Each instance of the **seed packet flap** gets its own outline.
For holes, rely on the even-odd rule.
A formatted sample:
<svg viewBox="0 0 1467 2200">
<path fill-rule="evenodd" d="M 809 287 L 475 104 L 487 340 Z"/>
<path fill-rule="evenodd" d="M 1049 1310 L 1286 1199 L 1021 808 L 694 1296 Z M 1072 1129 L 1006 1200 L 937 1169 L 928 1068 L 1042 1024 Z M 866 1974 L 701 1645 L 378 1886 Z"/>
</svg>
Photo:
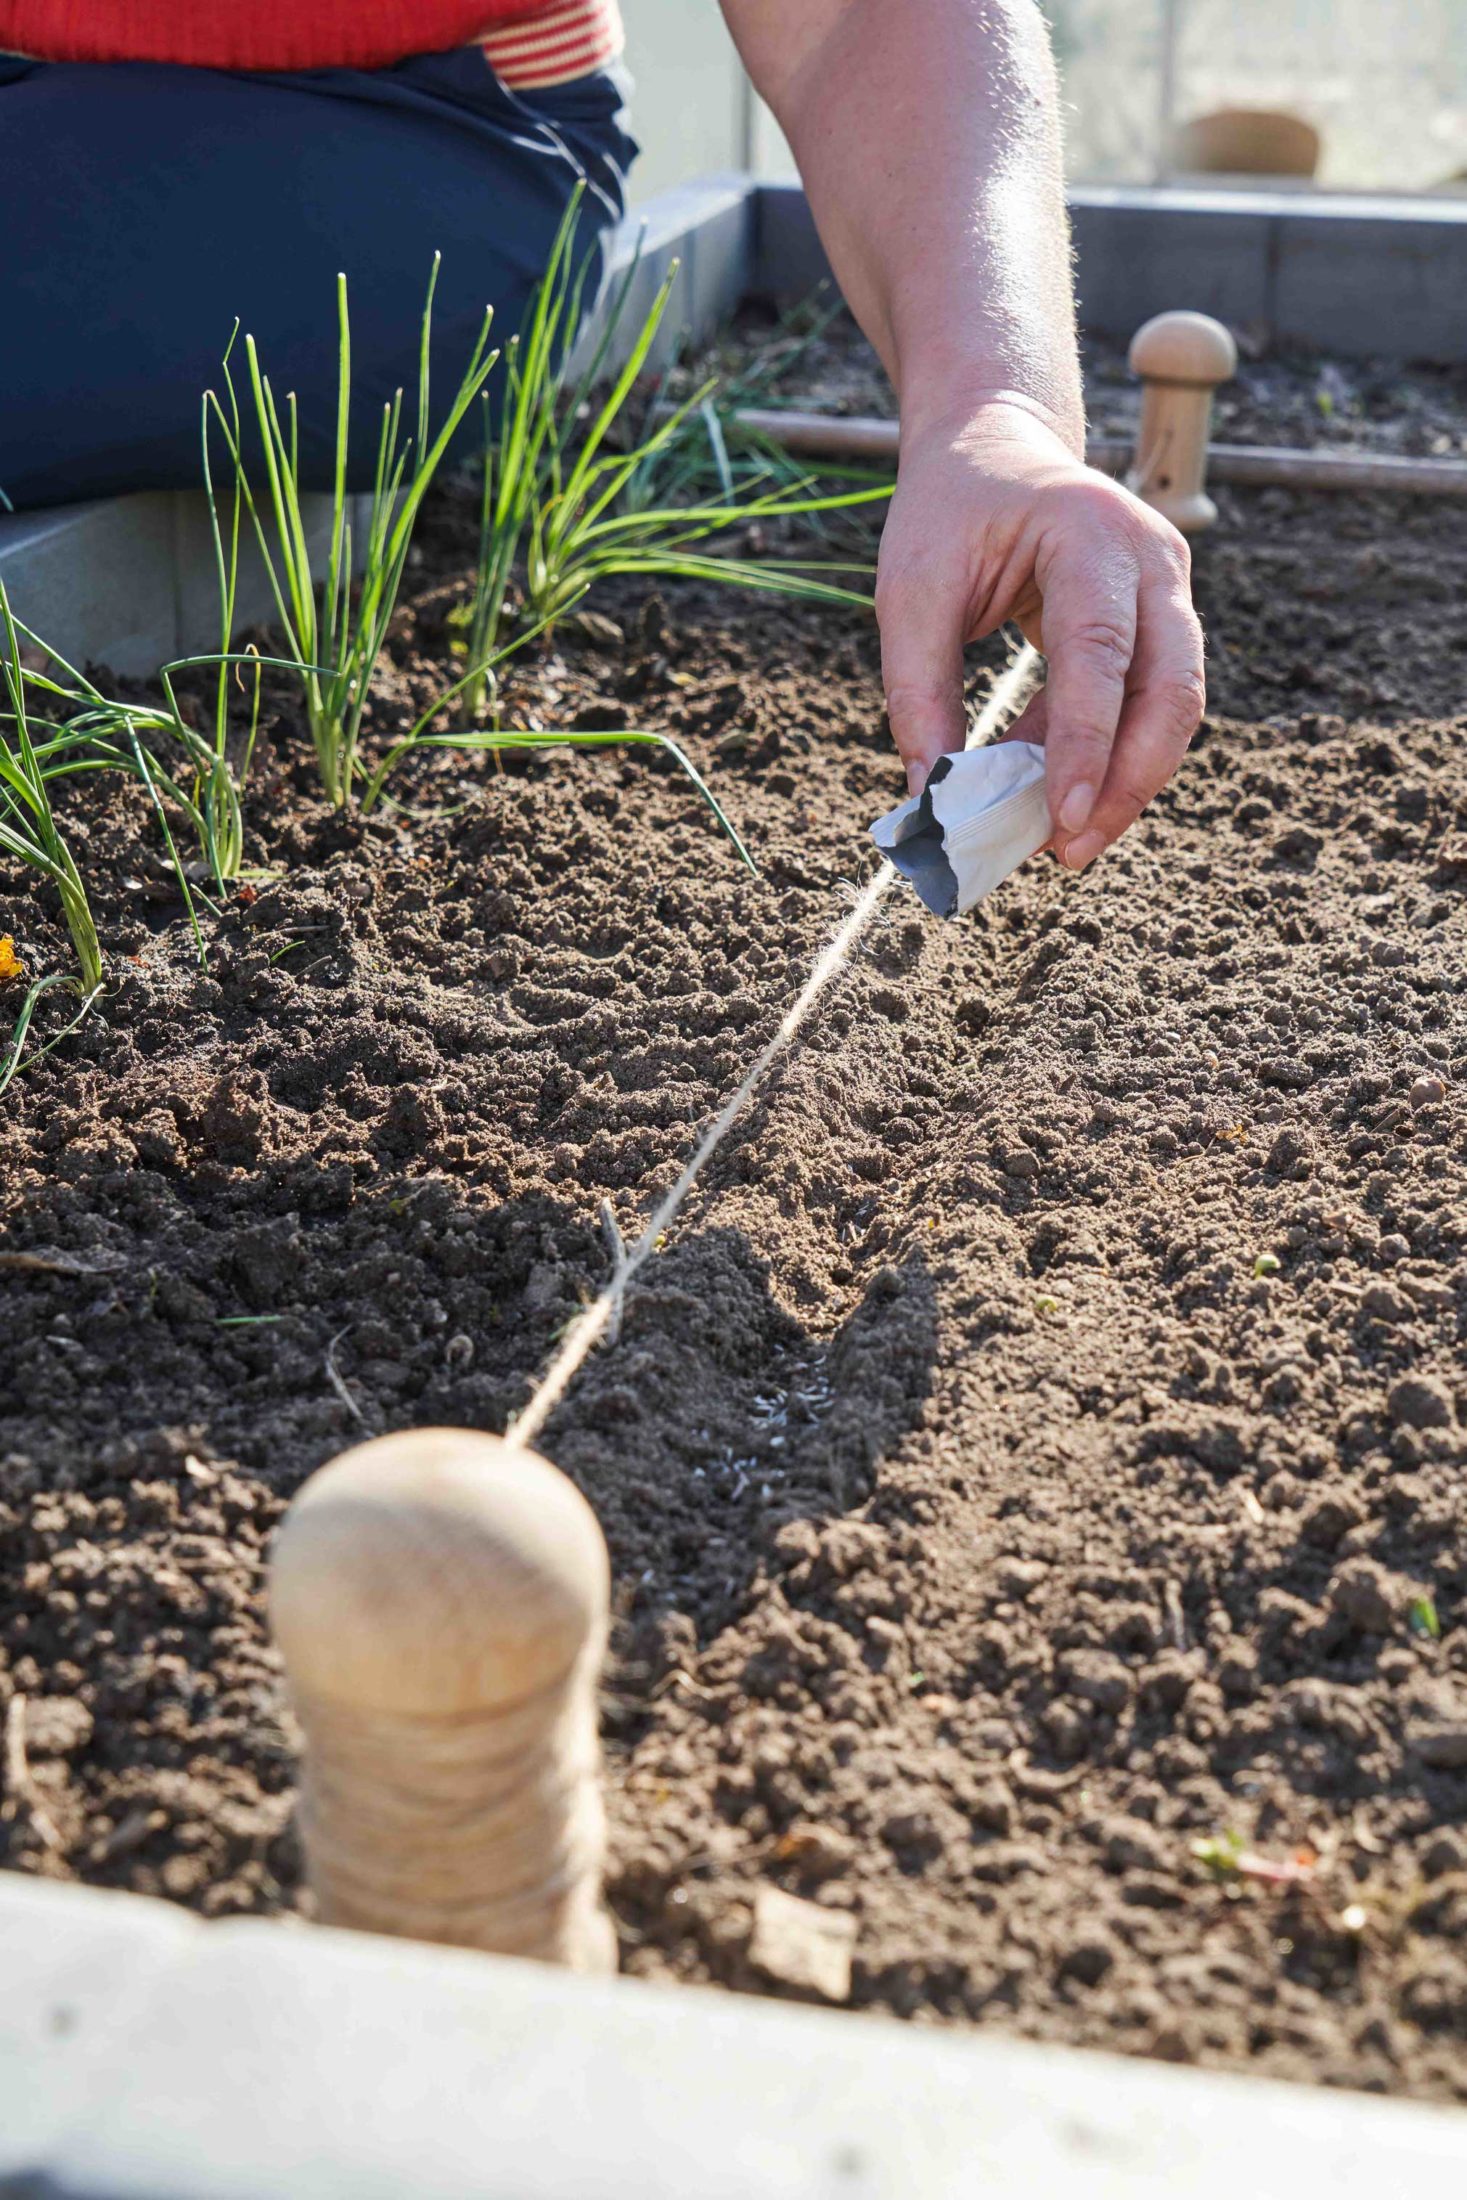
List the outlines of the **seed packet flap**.
<svg viewBox="0 0 1467 2200">
<path fill-rule="evenodd" d="M 940 757 L 921 794 L 909 798 L 875 823 L 870 832 L 877 847 L 911 883 L 928 909 L 943 918 L 964 913 L 1049 840 L 1051 825 L 1045 790 L 1044 750 L 1029 742 L 1009 741 Z"/>
</svg>

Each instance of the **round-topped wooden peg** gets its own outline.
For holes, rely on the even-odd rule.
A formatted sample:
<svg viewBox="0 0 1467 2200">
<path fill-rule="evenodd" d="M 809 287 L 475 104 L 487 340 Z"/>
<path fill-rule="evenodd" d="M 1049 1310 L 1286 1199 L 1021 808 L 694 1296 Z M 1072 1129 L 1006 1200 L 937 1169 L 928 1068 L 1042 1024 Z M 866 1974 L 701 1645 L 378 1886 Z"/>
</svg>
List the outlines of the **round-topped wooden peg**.
<svg viewBox="0 0 1467 2200">
<path fill-rule="evenodd" d="M 1137 331 L 1129 351 L 1130 368 L 1144 381 L 1140 429 L 1129 485 L 1185 535 L 1213 525 L 1218 513 L 1205 487 L 1213 391 L 1237 371 L 1237 348 L 1229 331 L 1213 318 L 1190 310 L 1158 314 Z"/>
<path fill-rule="evenodd" d="M 483 1432 L 425 1428 L 381 1437 L 344 1453 L 309 1479 L 288 1508 L 270 1565 L 270 1618 L 305 1741 L 299 1816 L 308 1879 L 323 1923 L 548 1960 L 582 1970 L 615 1969 L 615 1935 L 600 1898 L 604 1834 L 595 1692 L 607 1634 L 610 1565 L 595 1514 L 571 1482 L 538 1455 Z"/>
</svg>

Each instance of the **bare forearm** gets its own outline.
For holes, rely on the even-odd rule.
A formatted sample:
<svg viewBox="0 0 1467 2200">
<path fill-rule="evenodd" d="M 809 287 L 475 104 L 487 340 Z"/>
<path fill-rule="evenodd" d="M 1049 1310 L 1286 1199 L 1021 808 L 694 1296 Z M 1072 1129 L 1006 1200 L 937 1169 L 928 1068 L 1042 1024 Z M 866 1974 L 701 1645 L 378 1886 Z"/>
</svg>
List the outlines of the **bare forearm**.
<svg viewBox="0 0 1467 2200">
<path fill-rule="evenodd" d="M 1054 74 L 1044 24 L 1032 0 L 724 0 L 725 13 L 751 73 L 790 137 L 827 250 L 848 301 L 894 380 L 906 426 L 957 416 L 1002 394 L 1017 396 L 1042 414 L 1074 449 L 1083 445 L 1083 415 L 1076 358 Z"/>
<path fill-rule="evenodd" d="M 1055 851 L 1080 869 L 1126 829 L 1175 769 L 1203 710 L 1202 636 L 1189 596 L 1186 546 L 1163 519 L 1086 467 L 1054 78 L 1046 31 L 1034 0 L 723 0 L 752 77 L 787 129 L 843 293 L 890 371 L 901 402 L 901 464 L 879 554 L 875 596 L 889 724 L 915 791 L 940 755 L 964 746 L 964 645 L 1014 620 L 1047 658 L 1047 679 L 1013 730 L 1045 744 Z"/>
</svg>

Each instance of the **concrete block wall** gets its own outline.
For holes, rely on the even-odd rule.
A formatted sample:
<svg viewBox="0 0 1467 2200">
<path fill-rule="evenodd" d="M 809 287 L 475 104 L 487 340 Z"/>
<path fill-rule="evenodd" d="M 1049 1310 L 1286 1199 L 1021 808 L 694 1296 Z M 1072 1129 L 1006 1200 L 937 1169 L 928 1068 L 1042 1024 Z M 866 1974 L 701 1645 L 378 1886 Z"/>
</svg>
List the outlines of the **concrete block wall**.
<svg viewBox="0 0 1467 2200">
<path fill-rule="evenodd" d="M 1207 311 L 1276 344 L 1308 346 L 1346 357 L 1377 356 L 1442 363 L 1467 362 L 1467 200 L 1448 198 L 1333 197 L 1323 194 L 1199 188 L 1149 189 L 1077 186 L 1070 195 L 1082 323 L 1096 333 L 1124 341 L 1151 314 L 1181 306 Z M 752 289 L 779 301 L 803 296 L 830 272 L 802 191 L 794 186 L 761 186 L 755 204 Z"/>
</svg>

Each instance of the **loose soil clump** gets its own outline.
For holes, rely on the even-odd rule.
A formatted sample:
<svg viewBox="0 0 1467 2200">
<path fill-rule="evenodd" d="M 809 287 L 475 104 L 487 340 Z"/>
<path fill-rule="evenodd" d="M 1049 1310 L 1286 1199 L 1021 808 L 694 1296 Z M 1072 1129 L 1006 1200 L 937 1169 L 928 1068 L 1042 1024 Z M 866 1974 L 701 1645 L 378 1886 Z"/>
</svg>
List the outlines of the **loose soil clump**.
<svg viewBox="0 0 1467 2200">
<path fill-rule="evenodd" d="M 605 1706 L 617 1913 L 630 1972 L 779 1991 L 751 1935 L 761 1888 L 849 1917 L 799 1992 L 846 1973 L 854 2006 L 1381 2090 L 1467 2098 L 1467 1023 L 1465 1012 L 1467 550 L 1449 510 L 1235 495 L 1197 564 L 1213 669 L 1211 714 L 1176 783 L 1118 849 L 1077 881 L 1038 858 L 968 919 L 944 927 L 894 893 L 862 954 L 731 1139 L 544 1439 L 607 1528 L 619 1611 Z M 9 1868 L 175 1897 L 213 1915 L 294 1907 L 293 1737 L 263 1625 L 267 1538 L 303 1476 L 364 1431 L 437 1421 L 500 1429 L 608 1265 L 601 1202 L 630 1234 L 774 1025 L 873 859 L 865 829 L 897 796 L 872 627 L 858 616 L 683 588 L 662 598 L 624 586 L 515 679 L 514 719 L 664 727 L 689 747 L 763 866 L 751 880 L 676 771 L 614 752 L 421 764 L 399 810 L 365 828 L 319 805 L 284 704 L 249 806 L 257 859 L 279 875 L 227 906 L 200 972 L 136 789 L 93 785 L 78 836 L 119 981 L 104 1010 L 4 1099 L 0 1672 L 13 1743 L 0 1846 Z M 444 494 L 383 686 L 383 732 L 439 687 L 474 528 L 469 494 Z M 21 891 L 3 910 L 28 955 L 58 951 L 54 913 Z"/>
</svg>

